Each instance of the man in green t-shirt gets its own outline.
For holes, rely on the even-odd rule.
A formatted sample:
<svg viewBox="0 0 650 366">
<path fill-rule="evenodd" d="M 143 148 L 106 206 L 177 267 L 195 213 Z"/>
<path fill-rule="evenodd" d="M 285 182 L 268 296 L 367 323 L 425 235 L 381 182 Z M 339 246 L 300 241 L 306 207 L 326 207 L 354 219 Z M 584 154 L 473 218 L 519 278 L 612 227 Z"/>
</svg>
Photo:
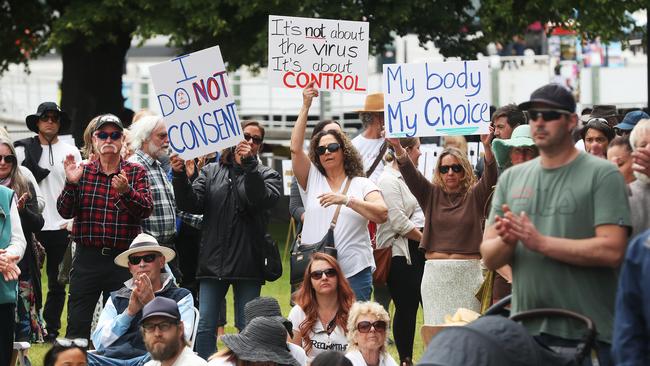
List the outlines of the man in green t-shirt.
<svg viewBox="0 0 650 366">
<path fill-rule="evenodd" d="M 598 356 L 600 365 L 608 365 L 613 323 L 618 267 L 624 257 L 630 222 L 624 179 L 613 164 L 578 151 L 574 146 L 570 133 L 578 122 L 573 96 L 560 85 L 550 84 L 533 91 L 530 101 L 520 105 L 521 109 L 528 111 L 532 136 L 541 154 L 538 158 L 510 168 L 500 177 L 492 202 L 492 209 L 481 247 L 484 263 L 490 269 L 496 269 L 510 263 L 513 268 L 513 313 L 538 308 L 563 308 L 583 314 L 594 320 L 598 331 Z M 541 341 L 549 346 L 574 347 L 585 332 L 578 322 L 561 318 L 547 318 L 528 322 L 524 325 Z"/>
</svg>

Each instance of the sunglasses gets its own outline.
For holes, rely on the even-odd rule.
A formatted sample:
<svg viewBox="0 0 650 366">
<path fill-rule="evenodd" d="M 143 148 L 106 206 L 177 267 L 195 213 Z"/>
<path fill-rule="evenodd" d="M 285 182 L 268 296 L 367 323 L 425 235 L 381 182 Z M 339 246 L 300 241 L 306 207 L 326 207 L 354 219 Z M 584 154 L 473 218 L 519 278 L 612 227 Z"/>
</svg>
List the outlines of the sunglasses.
<svg viewBox="0 0 650 366">
<path fill-rule="evenodd" d="M 330 269 L 322 270 L 317 270 L 310 273 L 310 277 L 314 280 L 318 280 L 322 279 L 323 274 L 324 275 L 328 278 L 331 278 L 337 276 L 337 273 L 335 269 L 331 268 Z"/>
<path fill-rule="evenodd" d="M 84 338 L 66 339 L 68 338 L 61 338 L 55 340 L 55 343 L 63 347 L 73 347 L 73 346 L 85 349 L 86 348 L 88 347 L 88 340 Z"/>
<path fill-rule="evenodd" d="M 43 115 L 39 116 L 39 120 L 44 122 L 48 121 L 57 122 L 59 121 L 59 115 L 55 114 L 41 114 Z"/>
<path fill-rule="evenodd" d="M 120 131 L 114 131 L 110 133 L 104 131 L 100 131 L 95 134 L 95 136 L 101 140 L 105 140 L 109 138 L 109 137 L 114 141 L 120 139 L 123 135 L 124 134 Z"/>
<path fill-rule="evenodd" d="M 131 265 L 138 265 L 143 259 L 145 263 L 151 263 L 160 255 L 151 253 L 141 256 L 130 256 L 129 255 L 128 260 Z"/>
<path fill-rule="evenodd" d="M 244 139 L 247 141 L 251 141 L 251 140 L 257 145 L 258 145 L 262 144 L 263 140 L 261 137 L 255 136 L 249 135 L 251 134 L 244 133 Z"/>
<path fill-rule="evenodd" d="M 382 320 L 380 320 L 373 322 L 365 321 L 359 322 L 357 325 L 357 330 L 362 333 L 367 333 L 374 327 L 375 331 L 380 332 L 385 332 L 387 328 L 387 322 L 386 322 Z"/>
<path fill-rule="evenodd" d="M 178 321 L 161 321 L 163 322 L 155 323 L 150 322 L 148 323 L 144 323 L 142 324 L 142 328 L 146 333 L 150 333 L 154 332 L 157 327 L 161 332 L 165 332 L 169 330 L 172 326 L 177 325 L 178 325 Z"/>
<path fill-rule="evenodd" d="M 17 159 L 15 155 L 0 155 L 0 161 L 3 161 L 8 164 L 15 164 L 17 161 Z"/>
<path fill-rule="evenodd" d="M 530 121 L 535 121 L 541 117 L 545 122 L 549 121 L 558 120 L 563 115 L 570 115 L 571 113 L 562 110 L 546 109 L 542 109 L 538 110 L 532 109 L 528 111 Z"/>
<path fill-rule="evenodd" d="M 329 151 L 331 153 L 338 151 L 341 147 L 342 146 L 338 143 L 331 143 L 326 146 L 320 146 L 316 147 L 315 152 L 316 150 L 317 155 L 321 155 L 325 154 L 326 151 Z"/>
<path fill-rule="evenodd" d="M 442 174 L 446 174 L 449 172 L 450 168 L 453 172 L 458 173 L 462 172 L 463 170 L 462 166 L 458 164 L 455 164 L 451 165 L 441 165 L 439 168 L 439 172 Z"/>
</svg>

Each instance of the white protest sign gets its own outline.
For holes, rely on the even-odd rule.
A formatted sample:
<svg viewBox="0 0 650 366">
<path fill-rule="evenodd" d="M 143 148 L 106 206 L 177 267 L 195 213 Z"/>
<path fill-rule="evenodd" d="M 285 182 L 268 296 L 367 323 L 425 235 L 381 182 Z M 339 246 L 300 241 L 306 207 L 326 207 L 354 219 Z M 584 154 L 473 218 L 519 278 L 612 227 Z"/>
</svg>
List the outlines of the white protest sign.
<svg viewBox="0 0 650 366">
<path fill-rule="evenodd" d="M 461 135 L 489 134 L 491 93 L 490 86 L 490 75 L 487 61 L 451 61 L 447 62 L 412 64 L 396 64 L 384 65 L 383 73 L 384 109 L 386 135 L 392 137 Z"/>
<path fill-rule="evenodd" d="M 290 196 L 291 192 L 291 185 L 294 178 L 294 176 L 292 168 L 292 163 L 290 159 L 286 159 L 288 160 L 282 160 L 282 171 L 284 187 L 284 195 L 286 196 Z"/>
<path fill-rule="evenodd" d="M 277 87 L 302 89 L 314 80 L 316 89 L 342 92 L 359 93 L 366 93 L 368 78 L 368 54 L 369 22 L 364 22 L 280 16 L 269 15 L 268 48 L 268 76 L 270 86 Z"/>
<path fill-rule="evenodd" d="M 224 64 L 219 47 L 215 46 L 207 49 L 174 58 L 168 61 L 151 66 L 150 72 L 160 110 L 168 129 L 170 148 L 186 160 L 220 150 L 235 145 L 242 140 L 242 132 L 232 91 L 230 87 Z"/>
</svg>

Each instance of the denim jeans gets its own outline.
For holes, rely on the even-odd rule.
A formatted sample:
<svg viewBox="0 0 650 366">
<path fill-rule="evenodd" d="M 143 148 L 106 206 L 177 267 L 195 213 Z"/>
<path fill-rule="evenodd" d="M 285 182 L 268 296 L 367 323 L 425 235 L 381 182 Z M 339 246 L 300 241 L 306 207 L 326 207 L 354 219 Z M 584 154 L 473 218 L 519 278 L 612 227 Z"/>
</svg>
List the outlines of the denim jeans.
<svg viewBox="0 0 650 366">
<path fill-rule="evenodd" d="M 199 303 L 200 317 L 195 348 L 199 356 L 206 359 L 216 351 L 216 332 L 221 305 L 230 286 L 233 285 L 235 312 L 235 325 L 239 330 L 243 329 L 245 325 L 244 308 L 247 303 L 254 298 L 259 297 L 261 288 L 261 282 L 257 280 L 228 280 L 202 279 L 198 282 L 200 287 L 199 294 Z"/>
<path fill-rule="evenodd" d="M 367 267 L 360 272 L 348 278 L 347 279 L 354 293 L 355 293 L 356 301 L 368 301 L 371 299 L 372 287 L 372 276 L 371 267 Z"/>
<path fill-rule="evenodd" d="M 543 333 L 535 338 L 536 340 L 552 349 L 558 353 L 572 355 L 574 355 L 579 341 L 570 340 Z M 607 343 L 596 341 L 593 350 L 595 350 L 598 363 L 596 364 L 592 362 L 592 353 L 590 352 L 584 360 L 581 366 L 609 366 L 614 365 L 611 359 L 611 345 Z"/>
</svg>

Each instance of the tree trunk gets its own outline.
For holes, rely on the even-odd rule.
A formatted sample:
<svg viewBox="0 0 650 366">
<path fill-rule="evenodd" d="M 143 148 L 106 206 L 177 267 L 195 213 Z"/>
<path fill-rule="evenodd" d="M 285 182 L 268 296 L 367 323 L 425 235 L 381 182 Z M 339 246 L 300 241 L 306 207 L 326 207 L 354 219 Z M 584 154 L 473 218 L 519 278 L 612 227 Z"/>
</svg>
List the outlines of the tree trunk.
<svg viewBox="0 0 650 366">
<path fill-rule="evenodd" d="M 117 41 L 113 43 L 105 42 L 91 49 L 86 48 L 92 41 L 82 36 L 62 48 L 63 75 L 61 88 L 62 92 L 61 101 L 62 109 L 67 112 L 72 121 L 69 131 L 61 131 L 61 133 L 71 133 L 75 139 L 77 146 L 81 146 L 83 142 L 83 132 L 90 120 L 99 114 L 112 113 L 123 119 L 126 125 L 131 122 L 122 118 L 130 118 L 123 105 L 124 101 L 122 94 L 122 77 L 125 67 L 125 56 L 130 46 L 131 40 L 130 32 L 124 32 L 117 35 Z"/>
</svg>

